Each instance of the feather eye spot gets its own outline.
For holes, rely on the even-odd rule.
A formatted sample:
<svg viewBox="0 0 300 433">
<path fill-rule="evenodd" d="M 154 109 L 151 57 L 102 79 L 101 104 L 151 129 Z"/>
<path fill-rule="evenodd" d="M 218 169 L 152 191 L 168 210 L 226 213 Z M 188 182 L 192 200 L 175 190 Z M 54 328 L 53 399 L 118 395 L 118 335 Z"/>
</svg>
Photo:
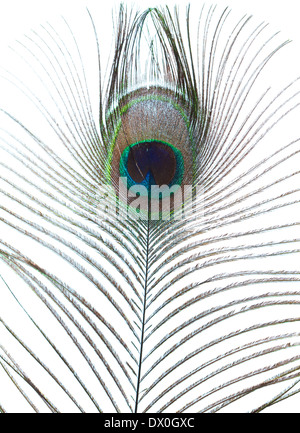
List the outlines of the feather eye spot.
<svg viewBox="0 0 300 433">
<path fill-rule="evenodd" d="M 185 101 L 169 89 L 158 86 L 147 90 L 143 87 L 127 94 L 117 102 L 117 107 L 106 117 L 109 119 L 108 154 L 106 169 L 107 182 L 114 187 L 116 194 L 121 201 L 127 203 L 128 196 L 135 200 L 131 195 L 160 201 L 171 196 L 176 193 L 176 197 L 181 195 L 184 188 L 193 184 L 193 169 L 194 155 L 193 138 L 186 109 Z M 144 207 L 148 209 L 148 200 Z"/>
</svg>

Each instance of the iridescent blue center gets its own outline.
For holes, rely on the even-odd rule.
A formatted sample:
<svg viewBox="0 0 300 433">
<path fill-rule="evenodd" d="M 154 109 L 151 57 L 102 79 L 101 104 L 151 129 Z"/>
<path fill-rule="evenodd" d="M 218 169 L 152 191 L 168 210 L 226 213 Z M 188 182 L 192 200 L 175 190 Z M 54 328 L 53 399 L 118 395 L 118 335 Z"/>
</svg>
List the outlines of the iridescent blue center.
<svg viewBox="0 0 300 433">
<path fill-rule="evenodd" d="M 180 151 L 172 145 L 161 141 L 152 140 L 135 143 L 125 148 L 120 159 L 120 176 L 127 178 L 128 187 L 135 185 L 144 185 L 149 191 L 152 184 L 159 186 L 166 185 L 170 187 L 174 185 L 181 185 L 184 171 L 184 166 L 183 157 Z"/>
</svg>

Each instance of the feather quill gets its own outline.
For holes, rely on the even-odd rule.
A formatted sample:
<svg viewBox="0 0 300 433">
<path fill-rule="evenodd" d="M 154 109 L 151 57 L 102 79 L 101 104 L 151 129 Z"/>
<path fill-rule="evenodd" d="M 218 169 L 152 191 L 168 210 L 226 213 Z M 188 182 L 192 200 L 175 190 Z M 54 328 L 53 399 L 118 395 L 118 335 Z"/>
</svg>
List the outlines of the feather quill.
<svg viewBox="0 0 300 433">
<path fill-rule="evenodd" d="M 275 94 L 264 84 L 258 97 L 256 87 L 271 59 L 286 43 L 278 44 L 264 24 L 253 24 L 249 16 L 233 22 L 229 10 L 203 6 L 198 20 L 187 11 L 165 7 L 136 12 L 121 5 L 114 23 L 114 47 L 105 75 L 102 52 L 105 41 L 94 16 L 87 10 L 88 40 L 93 42 L 91 67 L 87 67 L 87 55 L 77 34 L 63 17 L 57 26 L 46 23 L 12 46 L 12 53 L 24 75 L 2 68 L 2 78 L 24 107 L 21 112 L 1 107 L 0 240 L 1 275 L 0 352 L 0 412 L 175 412 L 264 411 L 300 392 L 299 262 L 299 138 L 284 143 L 275 139 L 271 147 L 267 137 L 299 107 L 298 79 Z M 168 214 L 153 211 L 151 186 L 178 185 Z M 126 203 L 129 192 L 119 180 L 122 176 L 142 193 Z M 191 195 L 178 204 L 176 194 L 189 186 Z M 170 203 L 160 196 L 159 206 Z M 35 86 L 28 84 L 26 73 Z"/>
</svg>

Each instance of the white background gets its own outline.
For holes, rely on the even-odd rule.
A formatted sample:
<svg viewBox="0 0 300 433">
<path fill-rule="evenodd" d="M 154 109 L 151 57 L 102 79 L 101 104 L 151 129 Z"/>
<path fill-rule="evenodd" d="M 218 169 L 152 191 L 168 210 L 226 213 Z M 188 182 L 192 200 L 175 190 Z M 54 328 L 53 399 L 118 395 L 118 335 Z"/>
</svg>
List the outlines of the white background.
<svg viewBox="0 0 300 433">
<path fill-rule="evenodd" d="M 277 63 L 270 80 L 280 87 L 300 75 L 300 37 L 299 14 L 300 8 L 298 0 L 253 0 L 249 1 L 233 0 L 218 0 L 214 3 L 220 6 L 225 6 L 229 5 L 238 16 L 245 14 L 250 14 L 254 15 L 258 22 L 263 21 L 269 22 L 272 30 L 276 31 L 280 30 L 282 34 L 282 40 L 292 39 L 293 43 L 286 47 L 281 55 L 281 61 Z M 16 38 L 20 37 L 30 28 L 46 20 L 51 21 L 57 14 L 70 15 L 77 15 L 79 17 L 84 7 L 88 6 L 92 12 L 94 7 L 97 3 L 98 9 L 108 18 L 102 20 L 104 26 L 107 21 L 108 35 L 108 46 L 110 43 L 110 35 L 111 23 L 110 19 L 112 2 L 101 2 L 101 7 L 99 8 L 99 0 L 89 1 L 69 1 L 65 0 L 55 1 L 32 1 L 28 0 L 24 1 L 2 1 L 0 3 L 0 44 L 3 48 Z M 158 3 L 145 1 L 139 1 L 137 4 L 139 8 L 154 6 Z M 290 135 L 295 135 L 300 130 L 299 124 L 295 122 L 293 131 L 288 131 Z M 299 407 L 295 405 L 292 409 L 292 402 L 288 409 L 299 412 Z M 168 1 L 166 4 L 171 5 L 184 3 L 179 1 L 175 2 Z M 189 2 L 198 6 L 199 0 Z M 1 64 L 5 64 L 5 59 L 1 58 Z"/>
</svg>

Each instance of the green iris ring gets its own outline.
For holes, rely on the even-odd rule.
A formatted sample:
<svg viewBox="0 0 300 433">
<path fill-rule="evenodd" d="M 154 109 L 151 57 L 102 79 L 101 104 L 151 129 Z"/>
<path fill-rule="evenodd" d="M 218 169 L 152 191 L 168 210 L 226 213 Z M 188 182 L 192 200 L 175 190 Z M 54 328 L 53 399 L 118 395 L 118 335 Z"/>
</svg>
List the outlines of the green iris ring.
<svg viewBox="0 0 300 433">
<path fill-rule="evenodd" d="M 121 116 L 129 109 L 134 105 L 145 101 L 152 100 L 156 100 L 169 103 L 179 112 L 183 119 L 186 125 L 191 143 L 191 146 L 193 158 L 193 165 L 195 162 L 195 145 L 192 133 L 191 132 L 190 123 L 188 118 L 182 107 L 173 100 L 167 97 L 159 95 L 152 95 L 151 97 L 147 96 L 138 98 L 131 101 L 122 108 L 119 114 L 121 118 L 117 121 L 108 151 L 107 159 L 105 169 L 105 177 L 108 183 L 111 183 L 111 175 L 113 154 L 117 137 L 121 128 L 122 124 Z M 165 143 L 169 145 L 169 143 Z"/>
<path fill-rule="evenodd" d="M 120 159 L 119 169 L 121 178 L 126 178 L 127 184 L 128 189 L 135 185 L 141 185 L 146 187 L 147 194 L 148 194 L 151 192 L 151 186 L 146 179 L 139 183 L 133 180 L 128 172 L 127 167 L 128 157 L 131 149 L 135 146 L 144 143 L 155 142 L 162 143 L 167 146 L 171 148 L 174 154 L 176 163 L 176 169 L 173 178 L 168 186 L 170 188 L 174 186 L 176 187 L 171 190 L 174 192 L 179 188 L 182 182 L 184 173 L 184 160 L 181 152 L 176 147 L 169 143 L 159 140 L 145 140 L 138 142 L 134 143 L 126 147 L 123 152 Z M 170 192 L 165 191 L 165 195 L 162 191 L 162 198 Z M 141 194 L 142 196 L 146 194 Z"/>
</svg>

